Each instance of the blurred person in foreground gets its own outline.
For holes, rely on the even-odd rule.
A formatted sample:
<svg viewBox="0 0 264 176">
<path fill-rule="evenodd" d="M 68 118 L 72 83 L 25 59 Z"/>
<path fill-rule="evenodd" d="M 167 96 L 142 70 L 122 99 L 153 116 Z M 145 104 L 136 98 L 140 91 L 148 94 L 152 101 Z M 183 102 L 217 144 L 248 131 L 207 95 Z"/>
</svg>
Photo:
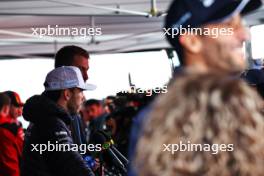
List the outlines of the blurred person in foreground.
<svg viewBox="0 0 264 176">
<path fill-rule="evenodd" d="M 168 11 L 168 15 L 167 15 L 164 29 L 164 33 L 170 43 L 177 52 L 181 66 L 184 66 L 185 71 L 208 72 L 214 71 L 235 73 L 243 71 L 246 67 L 246 61 L 243 46 L 244 42 L 250 39 L 249 32 L 246 28 L 242 20 L 242 16 L 245 15 L 261 6 L 261 0 L 224 0 L 220 1 L 214 0 L 209 1 L 203 0 L 196 0 L 192 1 L 186 0 L 179 1 L 175 0 L 171 5 Z M 176 32 L 182 29 L 185 29 L 191 32 Z"/>
<path fill-rule="evenodd" d="M 204 75 L 188 76 L 177 79 L 170 87 L 167 94 L 161 96 L 156 100 L 150 113 L 145 125 L 137 147 L 135 161 L 134 161 L 137 173 L 141 176 L 158 176 L 162 175 L 171 176 L 175 175 L 180 176 L 191 176 L 195 175 L 212 176 L 259 176 L 263 175 L 264 155 L 263 151 L 264 145 L 264 137 L 263 102 L 257 94 L 244 83 L 239 80 L 235 80 L 221 76 L 212 74 L 210 75 Z M 180 152 L 179 144 L 182 143 L 190 146 Z"/>
<path fill-rule="evenodd" d="M 34 176 L 38 175 L 47 176 L 55 175 L 72 176 L 72 175 L 79 176 L 92 176 L 94 175 L 90 168 L 86 164 L 81 156 L 76 149 L 71 148 L 73 141 L 69 127 L 72 119 L 71 114 L 78 112 L 84 99 L 83 90 L 87 90 L 87 87 L 84 82 L 81 72 L 78 67 L 68 66 L 64 66 L 55 69 L 49 72 L 46 77 L 44 85 L 46 90 L 40 95 L 36 95 L 28 99 L 24 105 L 23 116 L 26 120 L 32 122 L 26 133 L 22 159 L 21 176 Z M 36 149 L 37 145 L 48 145 L 48 143 L 70 146 L 68 150 L 58 151 L 58 149 L 51 151 L 44 150 L 40 154 L 40 146 Z"/>
<path fill-rule="evenodd" d="M 20 136 L 18 134 L 18 130 L 17 125 L 13 122 L 9 116 L 10 111 L 11 101 L 9 97 L 6 93 L 0 93 L 0 175 L 3 176 L 20 176 L 20 172 L 19 167 L 22 151 L 22 144 Z"/>
<path fill-rule="evenodd" d="M 242 21 L 242 16 L 247 14 L 260 7 L 263 3 L 259 0 L 178 0 L 174 0 L 169 8 L 165 23 L 164 34 L 171 45 L 176 50 L 180 63 L 180 69 L 175 67 L 175 70 L 180 70 L 180 74 L 174 75 L 175 79 L 178 75 L 184 76 L 190 74 L 195 74 L 217 72 L 225 74 L 227 77 L 231 75 L 239 77 L 239 75 L 246 67 L 246 61 L 243 49 L 243 43 L 249 39 L 249 33 Z M 135 118 L 131 134 L 130 146 L 129 153 L 130 157 L 134 157 L 134 151 L 137 144 L 137 140 L 140 135 L 142 127 L 149 111 L 153 108 L 150 106 L 146 108 Z M 193 28 L 199 32 L 184 32 L 179 36 L 180 32 L 176 33 L 182 28 L 187 30 Z M 129 176 L 137 175 L 131 169 Z M 172 35 L 177 33 L 179 35 Z"/>
</svg>

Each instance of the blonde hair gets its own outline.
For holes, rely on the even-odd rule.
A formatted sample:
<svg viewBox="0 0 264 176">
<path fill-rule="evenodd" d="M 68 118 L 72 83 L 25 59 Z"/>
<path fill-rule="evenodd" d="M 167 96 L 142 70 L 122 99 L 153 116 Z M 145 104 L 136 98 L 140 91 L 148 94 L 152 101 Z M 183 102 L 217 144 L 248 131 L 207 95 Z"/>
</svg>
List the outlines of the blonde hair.
<svg viewBox="0 0 264 176">
<path fill-rule="evenodd" d="M 259 176 L 264 174 L 264 123 L 262 111 L 263 103 L 256 93 L 243 82 L 222 76 L 218 75 L 198 75 L 196 76 L 186 76 L 178 79 L 172 84 L 167 93 L 158 98 L 154 104 L 153 109 L 149 116 L 138 144 L 134 164 L 135 168 L 140 176 L 170 176 L 174 175 L 181 176 L 195 175 L 208 176 L 235 176 Z M 178 144 L 183 141 L 190 141 L 195 144 L 233 144 L 233 151 L 222 151 L 216 154 L 204 151 L 178 151 L 173 154 L 169 152 L 164 151 L 164 144 Z"/>
</svg>

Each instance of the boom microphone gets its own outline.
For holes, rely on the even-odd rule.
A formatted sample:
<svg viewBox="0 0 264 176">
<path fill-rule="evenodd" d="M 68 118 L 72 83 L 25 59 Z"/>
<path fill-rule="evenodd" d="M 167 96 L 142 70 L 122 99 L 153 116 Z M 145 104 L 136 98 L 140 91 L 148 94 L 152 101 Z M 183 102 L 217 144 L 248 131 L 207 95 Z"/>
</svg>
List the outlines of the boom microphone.
<svg viewBox="0 0 264 176">
<path fill-rule="evenodd" d="M 120 154 L 116 154 L 110 146 L 111 146 L 111 142 L 108 140 L 107 139 L 100 131 L 96 131 L 91 135 L 91 139 L 92 143 L 97 144 L 101 144 L 102 148 L 102 151 L 103 157 L 111 161 L 114 166 L 120 169 L 123 173 L 127 173 L 126 164 L 123 164 L 122 162 L 117 155 L 119 155 Z M 123 161 L 123 158 L 122 159 Z"/>
<path fill-rule="evenodd" d="M 119 159 L 120 157 L 120 159 L 124 164 L 124 165 L 128 166 L 129 162 L 125 157 L 125 156 L 120 153 L 115 147 L 116 146 L 111 145 L 113 146 L 110 146 L 110 147 L 117 156 Z"/>
<path fill-rule="evenodd" d="M 116 155 L 122 162 L 123 164 L 124 162 L 124 165 L 128 166 L 129 162 L 125 157 L 125 156 L 122 155 L 116 148 L 113 144 L 114 143 L 113 140 L 110 135 L 108 135 L 105 131 L 99 130 L 97 131 L 102 134 L 103 134 L 105 138 L 109 141 L 110 141 L 111 145 L 110 143 L 110 147 Z"/>
</svg>

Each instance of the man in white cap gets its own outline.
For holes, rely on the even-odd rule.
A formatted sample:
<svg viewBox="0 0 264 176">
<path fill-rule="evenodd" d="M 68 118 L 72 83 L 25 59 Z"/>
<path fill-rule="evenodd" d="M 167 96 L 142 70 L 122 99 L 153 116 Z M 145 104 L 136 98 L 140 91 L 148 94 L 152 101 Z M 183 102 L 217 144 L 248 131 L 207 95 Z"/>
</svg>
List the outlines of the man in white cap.
<svg viewBox="0 0 264 176">
<path fill-rule="evenodd" d="M 80 176 L 92 176 L 94 175 L 90 168 L 86 166 L 86 165 L 80 154 L 76 150 L 68 149 L 65 152 L 58 148 L 48 151 L 48 147 L 43 145 L 51 143 L 51 144 L 61 144 L 71 146 L 73 143 L 69 128 L 68 128 L 71 122 L 71 116 L 70 114 L 78 112 L 84 98 L 83 91 L 88 89 L 84 81 L 81 72 L 77 67 L 69 66 L 64 66 L 55 69 L 48 73 L 44 85 L 46 90 L 40 95 L 36 95 L 28 99 L 24 105 L 23 116 L 25 119 L 31 122 L 31 124 L 26 133 L 22 159 L 21 172 L 21 176 L 34 176 L 38 175 L 47 176 L 56 175 L 73 176 L 71 175 Z"/>
</svg>

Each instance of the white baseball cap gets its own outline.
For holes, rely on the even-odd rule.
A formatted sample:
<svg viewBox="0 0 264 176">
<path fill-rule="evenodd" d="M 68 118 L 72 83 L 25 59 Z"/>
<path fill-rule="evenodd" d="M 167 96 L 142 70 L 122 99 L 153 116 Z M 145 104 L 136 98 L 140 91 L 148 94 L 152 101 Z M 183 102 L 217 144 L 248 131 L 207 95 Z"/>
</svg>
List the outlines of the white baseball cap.
<svg viewBox="0 0 264 176">
<path fill-rule="evenodd" d="M 45 87 L 45 91 L 60 90 L 71 88 L 79 88 L 83 90 L 93 90 L 95 89 L 95 85 L 91 86 L 85 83 L 83 78 L 81 72 L 78 67 L 72 66 L 63 66 L 54 69 L 47 74 L 44 85 Z"/>
</svg>

